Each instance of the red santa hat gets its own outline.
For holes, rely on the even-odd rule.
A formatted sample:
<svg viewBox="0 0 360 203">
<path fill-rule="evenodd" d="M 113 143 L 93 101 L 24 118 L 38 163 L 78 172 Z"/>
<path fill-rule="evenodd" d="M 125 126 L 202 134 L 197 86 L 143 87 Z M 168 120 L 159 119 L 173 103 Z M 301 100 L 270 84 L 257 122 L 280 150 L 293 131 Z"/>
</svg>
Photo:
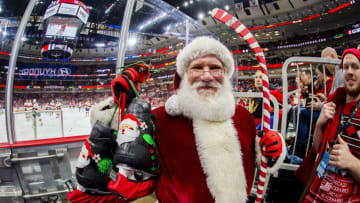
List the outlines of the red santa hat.
<svg viewBox="0 0 360 203">
<path fill-rule="evenodd" d="M 209 55 L 215 55 L 223 63 L 225 71 L 225 75 L 229 78 L 231 77 L 234 71 L 234 60 L 232 54 L 228 48 L 216 39 L 209 37 L 205 36 L 201 36 L 196 38 L 190 43 L 183 48 L 178 55 L 176 61 L 176 71 L 174 81 L 174 86 L 175 90 L 179 88 L 181 79 L 184 75 L 188 68 L 191 62 L 192 61 L 197 58 Z"/>
<path fill-rule="evenodd" d="M 340 66 L 341 70 L 343 67 L 343 61 L 346 54 L 351 54 L 355 55 L 358 59 L 360 62 L 360 50 L 359 50 L 355 48 L 349 48 L 347 49 L 343 52 Z"/>
<path fill-rule="evenodd" d="M 130 114 L 126 114 L 124 118 L 121 122 L 121 126 L 123 124 L 128 124 L 132 126 L 141 126 L 141 123 L 139 121 L 133 114 L 129 113 Z"/>
</svg>

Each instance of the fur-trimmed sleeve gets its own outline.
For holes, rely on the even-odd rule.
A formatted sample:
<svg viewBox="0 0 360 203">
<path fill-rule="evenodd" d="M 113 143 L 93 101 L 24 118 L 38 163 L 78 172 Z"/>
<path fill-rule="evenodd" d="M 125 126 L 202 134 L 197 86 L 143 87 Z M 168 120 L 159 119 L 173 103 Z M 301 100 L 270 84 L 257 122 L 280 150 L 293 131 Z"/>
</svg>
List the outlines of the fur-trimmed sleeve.
<svg viewBox="0 0 360 203">
<path fill-rule="evenodd" d="M 116 108 L 112 97 L 110 97 L 106 99 L 97 104 L 93 107 L 91 111 L 90 120 L 91 126 L 93 126 L 97 120 L 101 121 L 102 123 L 111 127 L 114 129 L 117 129 L 118 117 L 118 110 L 115 112 L 114 112 Z M 111 125 L 110 123 L 111 121 Z"/>
</svg>

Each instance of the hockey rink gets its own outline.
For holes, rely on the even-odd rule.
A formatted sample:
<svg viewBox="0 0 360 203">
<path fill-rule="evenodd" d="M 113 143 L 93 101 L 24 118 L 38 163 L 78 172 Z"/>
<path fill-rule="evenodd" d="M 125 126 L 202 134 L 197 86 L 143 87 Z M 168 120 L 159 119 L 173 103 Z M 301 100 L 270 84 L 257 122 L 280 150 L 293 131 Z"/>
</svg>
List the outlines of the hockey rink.
<svg viewBox="0 0 360 203">
<path fill-rule="evenodd" d="M 61 119 L 61 115 L 56 115 L 56 112 L 42 112 L 39 118 L 39 115 L 36 116 L 36 121 L 34 121 L 34 117 L 30 114 L 26 115 L 25 112 L 18 112 L 14 113 L 14 125 L 16 141 L 22 141 L 40 139 L 51 138 L 55 138 L 65 136 L 65 137 L 72 136 L 89 135 L 91 130 L 90 119 L 90 115 L 86 116 L 84 108 L 79 111 L 78 107 L 74 109 L 68 108 L 62 108 L 63 115 L 63 119 Z M 0 143 L 8 142 L 7 140 L 6 129 L 5 112 L 3 111 L 0 115 Z M 63 128 L 64 132 L 62 132 L 62 124 Z M 39 120 L 41 117 L 41 121 Z"/>
</svg>

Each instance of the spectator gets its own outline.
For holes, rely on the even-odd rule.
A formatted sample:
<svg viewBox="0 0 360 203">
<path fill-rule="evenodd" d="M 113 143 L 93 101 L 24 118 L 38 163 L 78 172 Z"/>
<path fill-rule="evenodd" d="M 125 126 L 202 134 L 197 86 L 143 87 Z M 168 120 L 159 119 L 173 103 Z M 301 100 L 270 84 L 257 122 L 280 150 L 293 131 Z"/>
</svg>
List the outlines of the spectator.
<svg viewBox="0 0 360 203">
<path fill-rule="evenodd" d="M 338 88 L 334 94 L 330 96 L 326 104 L 324 104 L 315 128 L 313 145 L 306 158 L 295 174 L 301 180 L 307 183 L 303 195 L 302 202 L 360 202 L 360 192 L 359 188 L 360 180 L 360 156 L 359 149 L 360 143 L 358 135 L 360 128 L 358 109 L 360 100 L 360 51 L 353 48 L 344 50 L 341 65 L 344 75 L 344 82 L 345 88 Z"/>
<path fill-rule="evenodd" d="M 345 86 L 344 85 L 343 74 L 339 67 L 340 66 L 330 65 L 332 64 L 327 64 L 326 67 L 332 74 L 333 78 L 334 76 L 333 84 L 331 88 L 330 94 L 333 94 L 331 93 L 335 92 L 336 88 Z M 322 51 L 321 56 L 321 57 L 333 59 L 338 59 L 338 55 L 335 49 L 331 47 L 327 47 Z"/>
<path fill-rule="evenodd" d="M 251 101 L 250 111 L 254 117 L 256 126 L 261 123 L 262 115 L 262 98 L 253 98 Z M 255 74 L 254 84 L 256 89 L 255 91 L 258 92 L 262 92 L 262 74 L 261 70 L 257 70 Z"/>
</svg>

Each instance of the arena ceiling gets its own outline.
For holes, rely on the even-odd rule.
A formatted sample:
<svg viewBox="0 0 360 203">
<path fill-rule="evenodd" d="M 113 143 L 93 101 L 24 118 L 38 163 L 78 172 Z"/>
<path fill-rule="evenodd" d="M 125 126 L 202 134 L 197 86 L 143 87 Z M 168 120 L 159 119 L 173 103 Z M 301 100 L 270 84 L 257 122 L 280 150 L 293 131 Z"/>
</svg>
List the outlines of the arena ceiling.
<svg viewBox="0 0 360 203">
<path fill-rule="evenodd" d="M 359 23 L 360 15 L 360 2 L 353 0 L 354 4 L 331 14 L 326 13 L 350 1 L 346 0 L 252 0 L 170 0 L 163 1 L 158 0 L 137 0 L 130 25 L 130 37 L 134 36 L 138 38 L 138 42 L 128 50 L 127 55 L 141 54 L 168 46 L 174 46 L 178 43 L 184 41 L 185 35 L 185 20 L 190 19 L 190 38 L 200 35 L 209 34 L 220 39 L 231 47 L 244 43 L 237 35 L 226 27 L 209 16 L 208 11 L 216 7 L 224 9 L 237 17 L 249 28 L 254 27 L 265 26 L 303 19 L 318 14 L 322 16 L 304 22 L 267 29 L 260 29 L 252 31 L 260 43 L 287 39 L 296 36 L 300 37 L 305 35 L 335 29 L 347 25 Z M 73 57 L 84 58 L 94 55 L 98 57 L 112 56 L 116 57 L 117 52 L 118 38 L 125 8 L 126 1 L 118 0 L 82 0 L 90 9 L 90 16 L 87 24 L 80 34 Z M 27 26 L 20 54 L 26 56 L 39 57 L 44 33 L 42 17 L 51 0 L 39 0 L 32 13 L 32 19 Z M 1 51 L 10 52 L 17 27 L 29 0 L 0 0 L 0 21 L 10 20 L 5 34 L 0 35 Z M 157 18 L 162 12 L 166 13 L 165 17 Z M 95 47 L 99 43 L 106 45 L 101 48 Z"/>
</svg>

